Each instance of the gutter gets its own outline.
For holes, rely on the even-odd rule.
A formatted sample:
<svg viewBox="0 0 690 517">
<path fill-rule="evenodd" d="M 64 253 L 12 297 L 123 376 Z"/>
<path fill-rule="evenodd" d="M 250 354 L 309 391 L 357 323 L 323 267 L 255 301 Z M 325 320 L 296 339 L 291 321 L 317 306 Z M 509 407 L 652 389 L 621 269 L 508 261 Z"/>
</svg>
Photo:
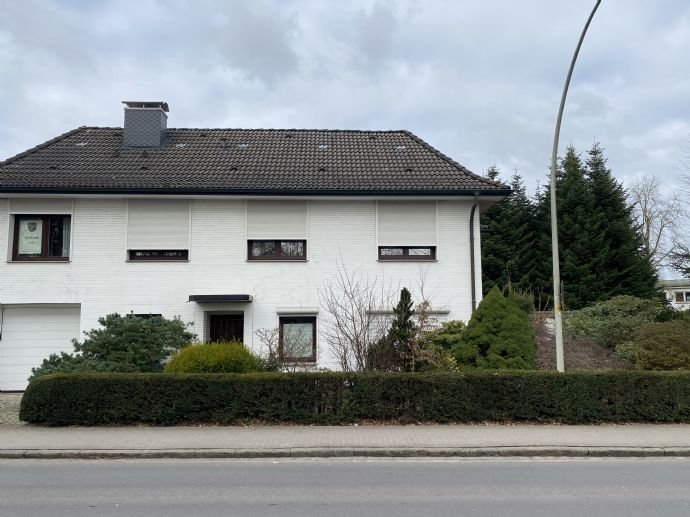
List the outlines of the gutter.
<svg viewBox="0 0 690 517">
<path fill-rule="evenodd" d="M 476 298 L 476 289 L 475 266 L 475 251 L 474 220 L 476 210 L 478 206 L 478 202 L 479 192 L 474 192 L 474 203 L 471 210 L 469 226 L 470 244 L 470 258 L 471 280 L 471 299 L 472 313 L 476 310 L 477 301 Z"/>
</svg>

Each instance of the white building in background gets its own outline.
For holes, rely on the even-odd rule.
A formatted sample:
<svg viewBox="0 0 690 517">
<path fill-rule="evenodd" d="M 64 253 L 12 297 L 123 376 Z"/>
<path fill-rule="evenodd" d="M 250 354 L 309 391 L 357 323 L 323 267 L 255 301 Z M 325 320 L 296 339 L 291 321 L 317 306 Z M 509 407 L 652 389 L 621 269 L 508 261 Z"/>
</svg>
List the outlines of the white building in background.
<svg viewBox="0 0 690 517">
<path fill-rule="evenodd" d="M 23 390 L 32 369 L 51 353 L 71 349 L 71 340 L 98 326 L 97 318 L 113 312 L 181 317 L 201 340 L 242 339 L 250 348 L 259 348 L 258 329 L 279 329 L 284 334 L 300 330 L 307 337 L 293 360 L 337 369 L 319 329 L 327 316 L 320 306 L 319 290 L 336 276 L 339 266 L 364 277 L 415 291 L 423 274 L 425 294 L 433 303 L 438 318 L 468 320 L 481 295 L 479 212 L 508 195 L 510 188 L 474 174 L 407 131 L 168 129 L 166 103 L 126 102 L 124 128 L 80 127 L 0 163 L 0 390 Z"/>
<path fill-rule="evenodd" d="M 690 309 L 690 279 L 678 279 L 674 280 L 662 280 L 658 283 L 664 290 L 671 306 L 675 309 L 680 310 L 686 310 Z"/>
</svg>

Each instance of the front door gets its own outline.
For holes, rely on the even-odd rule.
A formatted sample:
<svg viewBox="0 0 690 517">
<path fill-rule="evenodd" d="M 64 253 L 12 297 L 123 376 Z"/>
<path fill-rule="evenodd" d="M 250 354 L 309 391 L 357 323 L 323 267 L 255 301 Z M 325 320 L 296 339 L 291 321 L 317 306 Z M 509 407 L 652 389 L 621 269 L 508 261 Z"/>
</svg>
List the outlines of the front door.
<svg viewBox="0 0 690 517">
<path fill-rule="evenodd" d="M 243 337 L 244 319 L 243 314 L 215 314 L 209 316 L 209 341 L 213 342 L 238 340 L 243 342 Z"/>
</svg>

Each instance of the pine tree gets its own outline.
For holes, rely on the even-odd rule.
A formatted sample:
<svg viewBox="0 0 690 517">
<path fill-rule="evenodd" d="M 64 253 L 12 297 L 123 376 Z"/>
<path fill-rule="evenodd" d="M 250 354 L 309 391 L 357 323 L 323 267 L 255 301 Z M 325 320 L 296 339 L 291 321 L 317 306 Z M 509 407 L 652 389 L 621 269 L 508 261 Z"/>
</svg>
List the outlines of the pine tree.
<svg viewBox="0 0 690 517">
<path fill-rule="evenodd" d="M 484 293 L 488 292 L 493 286 L 498 286 L 502 289 L 509 285 L 528 290 L 534 268 L 535 255 L 533 248 L 534 232 L 533 217 L 533 207 L 528 197 L 522 177 L 516 171 L 511 178 L 511 186 L 513 193 L 509 197 L 495 205 L 482 215 L 481 221 L 488 231 L 482 240 L 482 268 Z M 486 173 L 492 179 L 499 179 L 499 170 L 493 166 Z"/>
<path fill-rule="evenodd" d="M 603 236 L 607 253 L 606 260 L 600 270 L 600 280 L 603 285 L 599 300 L 603 300 L 619 295 L 630 295 L 642 298 L 649 298 L 658 296 L 656 285 L 658 279 L 650 259 L 643 250 L 643 239 L 635 223 L 631 207 L 627 204 L 626 193 L 621 183 L 616 180 L 607 166 L 603 148 L 599 143 L 595 143 L 588 152 L 586 164 L 586 173 L 596 205 L 602 212 L 606 223 L 603 229 Z"/>
</svg>

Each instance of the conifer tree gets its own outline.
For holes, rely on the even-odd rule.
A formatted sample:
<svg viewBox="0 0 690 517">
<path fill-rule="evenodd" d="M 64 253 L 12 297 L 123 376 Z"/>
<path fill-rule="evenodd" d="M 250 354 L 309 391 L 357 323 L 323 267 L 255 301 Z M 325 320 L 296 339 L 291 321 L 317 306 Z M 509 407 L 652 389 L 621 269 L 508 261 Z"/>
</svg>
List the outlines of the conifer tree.
<svg viewBox="0 0 690 517">
<path fill-rule="evenodd" d="M 603 147 L 595 142 L 588 152 L 586 164 L 586 173 L 597 208 L 601 210 L 606 224 L 602 230 L 607 253 L 604 263 L 600 270 L 600 280 L 603 286 L 598 300 L 604 300 L 619 295 L 630 295 L 642 298 L 649 298 L 658 296 L 656 285 L 657 279 L 650 257 L 644 252 L 643 240 L 635 222 L 631 207 L 627 204 L 626 193 L 621 183 L 614 178 L 611 171 L 607 166 Z"/>
<path fill-rule="evenodd" d="M 461 342 L 453 352 L 460 366 L 475 366 L 488 369 L 527 369 L 534 368 L 535 354 L 534 332 L 527 313 L 513 300 L 504 296 L 497 287 L 493 287 L 478 306 L 462 335 Z"/>
</svg>

